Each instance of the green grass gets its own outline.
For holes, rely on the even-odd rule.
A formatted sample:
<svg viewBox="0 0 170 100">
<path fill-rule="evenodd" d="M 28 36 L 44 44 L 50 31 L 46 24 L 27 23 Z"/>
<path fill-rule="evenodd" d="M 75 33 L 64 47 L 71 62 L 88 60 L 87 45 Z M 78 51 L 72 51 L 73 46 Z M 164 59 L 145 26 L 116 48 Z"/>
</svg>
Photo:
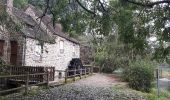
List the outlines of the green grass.
<svg viewBox="0 0 170 100">
<path fill-rule="evenodd" d="M 166 91 L 168 90 L 162 89 L 160 91 L 160 95 L 158 98 L 157 93 L 157 89 L 156 88 L 152 88 L 150 93 L 147 93 L 139 91 L 134 90 L 128 87 L 129 86 L 125 83 L 121 82 L 113 86 L 113 90 L 118 93 L 122 95 L 123 93 L 123 96 L 127 96 L 127 98 L 130 98 L 129 95 L 132 96 L 136 95 L 134 96 L 138 97 L 141 96 L 145 98 L 147 99 L 145 100 L 170 100 L 170 92 Z M 128 99 L 126 100 L 130 100 L 132 99 Z"/>
<path fill-rule="evenodd" d="M 35 95 L 41 91 L 49 89 L 51 87 L 47 88 L 46 86 L 37 86 L 36 88 L 29 90 L 27 95 L 25 94 L 25 90 L 23 89 L 19 91 L 21 92 L 9 94 L 8 95 L 0 96 L 0 100 L 9 100 L 9 98 L 14 98 L 13 97 L 19 98 L 25 96 L 29 96 L 30 97 Z M 10 100 L 11 100 L 12 99 L 10 99 Z"/>
<path fill-rule="evenodd" d="M 166 91 L 168 90 L 162 89 L 160 91 L 160 95 L 158 98 L 157 93 L 157 89 L 153 88 L 150 93 L 147 94 L 147 96 L 148 100 L 170 100 L 170 92 Z"/>
</svg>

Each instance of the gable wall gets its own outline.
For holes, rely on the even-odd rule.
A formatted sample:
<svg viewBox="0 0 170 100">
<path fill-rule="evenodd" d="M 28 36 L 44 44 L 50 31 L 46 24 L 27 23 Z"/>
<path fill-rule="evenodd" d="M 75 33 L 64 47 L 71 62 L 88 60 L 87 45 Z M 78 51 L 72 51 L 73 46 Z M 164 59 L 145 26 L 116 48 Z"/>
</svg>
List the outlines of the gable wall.
<svg viewBox="0 0 170 100">
<path fill-rule="evenodd" d="M 56 37 L 56 40 L 55 38 L 56 43 L 55 44 L 51 44 L 45 43 L 43 47 L 43 53 L 41 54 L 42 56 L 42 60 L 38 59 L 41 57 L 37 56 L 36 51 L 36 47 L 38 43 L 38 41 L 33 39 L 29 38 L 26 39 L 26 45 L 25 66 L 55 66 L 55 69 L 58 70 L 65 70 L 67 67 L 69 63 L 72 58 L 79 58 L 80 56 L 80 49 L 79 45 L 75 44 L 74 43 L 69 41 L 65 39 L 60 37 Z M 59 45 L 59 41 L 62 40 L 64 41 L 64 53 L 60 53 Z M 73 45 L 75 45 L 75 55 L 73 55 Z"/>
</svg>

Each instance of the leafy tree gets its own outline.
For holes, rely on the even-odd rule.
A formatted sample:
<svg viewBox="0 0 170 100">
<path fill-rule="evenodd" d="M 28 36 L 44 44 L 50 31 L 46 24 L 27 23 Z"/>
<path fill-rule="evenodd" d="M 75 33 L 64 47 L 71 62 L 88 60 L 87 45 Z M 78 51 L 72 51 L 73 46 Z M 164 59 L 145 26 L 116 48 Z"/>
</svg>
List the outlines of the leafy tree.
<svg viewBox="0 0 170 100">
<path fill-rule="evenodd" d="M 161 5 L 158 5 L 158 7 L 151 8 L 150 6 L 148 9 L 148 4 L 145 8 L 142 4 L 142 7 L 138 6 L 134 3 L 133 3 L 128 0 L 111 0 L 108 4 L 105 2 L 101 2 L 100 0 L 88 1 L 70 0 L 72 1 L 63 0 L 65 1 L 60 2 L 56 0 L 55 5 L 50 5 L 49 10 L 52 13 L 54 21 L 58 21 L 62 23 L 66 32 L 73 34 L 79 34 L 83 32 L 87 29 L 89 34 L 93 35 L 94 39 L 93 42 L 96 44 L 103 42 L 103 38 L 101 39 L 95 39 L 97 35 L 105 37 L 109 36 L 111 35 L 113 30 L 115 30 L 113 26 L 117 24 L 117 30 L 119 35 L 118 39 L 124 43 L 125 47 L 132 59 L 135 59 L 136 55 L 139 55 L 144 57 L 148 55 L 148 50 L 149 48 L 147 38 L 151 37 L 151 33 L 156 34 L 157 37 L 160 44 L 159 49 L 163 43 L 160 43 L 166 40 L 164 39 L 168 40 L 170 38 L 161 38 L 162 36 L 160 35 L 162 31 L 160 30 L 165 26 L 165 22 L 161 21 L 162 17 L 167 13 L 158 9 L 163 9 Z M 164 53 L 163 57 L 160 58 L 162 59 L 166 58 L 167 53 Z M 154 20 L 154 25 L 149 24 Z M 159 57 L 155 56 L 154 59 L 159 59 Z M 158 50 L 158 49 L 155 49 L 155 55 Z M 158 17 L 153 17 L 156 15 Z M 54 6 L 57 5 L 58 3 L 58 6 Z M 146 2 L 141 2 L 144 3 Z M 64 12 L 65 14 L 62 13 Z M 84 23 L 81 22 L 83 21 Z"/>
<path fill-rule="evenodd" d="M 153 58 L 159 61 L 163 61 L 168 58 L 169 52 L 169 46 L 168 44 L 170 40 L 169 35 L 169 28 L 165 26 L 169 20 L 169 13 L 170 9 L 168 0 L 157 1 L 143 0 L 111 0 L 107 1 L 103 0 L 50 0 L 43 0 L 38 4 L 38 0 L 29 0 L 29 3 L 32 3 L 36 5 L 39 5 L 42 10 L 44 10 L 42 17 L 47 14 L 51 14 L 53 17 L 53 23 L 59 22 L 62 23 L 64 31 L 68 33 L 71 36 L 76 37 L 83 34 L 85 32 L 93 36 L 94 40 L 92 42 L 96 44 L 101 44 L 105 38 L 106 38 L 116 30 L 119 36 L 117 39 L 126 45 L 123 47 L 128 51 L 128 55 L 131 55 L 130 59 L 136 59 L 137 55 L 142 57 L 146 57 L 149 53 L 150 48 L 148 44 L 147 38 L 151 37 L 154 34 L 157 38 L 159 44 L 155 50 L 155 55 Z M 102 39 L 97 39 L 99 38 L 95 36 L 102 36 Z M 117 27 L 116 29 L 114 28 L 115 24 Z"/>
<path fill-rule="evenodd" d="M 28 4 L 28 0 L 14 0 L 14 6 L 21 9 L 22 8 L 27 4 Z"/>
</svg>

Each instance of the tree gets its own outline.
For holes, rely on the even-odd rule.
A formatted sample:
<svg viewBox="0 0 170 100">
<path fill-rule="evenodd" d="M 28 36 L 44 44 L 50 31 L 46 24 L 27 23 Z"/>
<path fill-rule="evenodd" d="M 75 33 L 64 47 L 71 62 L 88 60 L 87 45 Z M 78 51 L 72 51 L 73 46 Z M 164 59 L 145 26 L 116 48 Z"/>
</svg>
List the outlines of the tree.
<svg viewBox="0 0 170 100">
<path fill-rule="evenodd" d="M 169 60 L 169 56 L 168 56 L 170 53 L 170 47 L 169 42 L 170 44 L 170 39 L 169 30 L 168 32 L 170 25 L 169 27 L 169 23 L 170 17 L 169 19 L 170 13 L 170 5 L 169 7 L 170 1 L 168 0 L 163 0 L 159 1 L 151 2 L 147 0 L 142 2 L 137 0 L 124 0 L 124 2 L 130 3 L 139 6 L 141 6 L 144 10 L 145 8 L 145 12 L 143 13 L 147 14 L 144 16 L 147 16 L 148 23 L 152 24 L 154 25 L 149 25 L 152 29 L 152 31 L 151 32 L 157 36 L 159 44 L 159 47 L 155 48 L 155 52 L 154 59 L 156 59 L 160 62 L 161 60 L 161 62 L 165 60 L 168 62 Z"/>
<path fill-rule="evenodd" d="M 148 48 L 147 38 L 149 38 L 153 33 L 157 38 L 159 45 L 159 47 L 155 49 L 155 59 L 168 59 L 166 55 L 169 55 L 169 45 L 165 47 L 164 45 L 169 43 L 170 38 L 168 29 L 165 24 L 169 21 L 169 13 L 170 9 L 169 5 L 170 1 L 168 0 L 156 1 L 152 2 L 149 0 L 140 1 L 142 0 L 111 0 L 107 1 L 103 0 L 51 0 L 43 0 L 45 1 L 41 4 L 45 5 L 41 8 L 44 12 L 40 18 L 41 18 L 47 14 L 51 14 L 53 18 L 53 23 L 58 22 L 62 23 L 63 27 L 66 32 L 70 33 L 70 36 L 74 36 L 74 37 L 78 36 L 84 32 L 88 32 L 94 36 L 99 35 L 106 37 L 108 36 L 115 30 L 113 26 L 117 24 L 117 29 L 119 36 L 119 40 L 126 44 L 126 48 L 128 48 L 129 52 L 133 52 L 132 55 L 142 55 L 147 54 Z M 94 42 L 102 42 L 102 38 L 98 41 L 94 40 Z M 37 0 L 30 0 L 29 2 L 34 2 Z M 158 57 L 157 55 L 159 51 L 160 52 Z"/>
<path fill-rule="evenodd" d="M 28 0 L 14 0 L 14 6 L 21 9 L 22 8 L 27 4 L 28 4 Z"/>
</svg>

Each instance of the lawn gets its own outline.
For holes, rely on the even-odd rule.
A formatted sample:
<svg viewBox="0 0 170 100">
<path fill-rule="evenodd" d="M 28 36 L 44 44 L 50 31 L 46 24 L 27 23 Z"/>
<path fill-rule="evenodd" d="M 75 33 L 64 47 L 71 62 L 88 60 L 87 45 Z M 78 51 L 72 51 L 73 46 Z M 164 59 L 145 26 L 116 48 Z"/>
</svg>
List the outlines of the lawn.
<svg viewBox="0 0 170 100">
<path fill-rule="evenodd" d="M 139 91 L 134 90 L 128 87 L 127 83 L 126 83 L 121 82 L 113 86 L 113 90 L 115 91 L 116 95 L 115 99 L 113 100 L 119 100 L 121 98 L 127 100 L 170 100 L 170 92 L 166 91 L 168 90 L 161 89 L 160 91 L 160 95 L 158 98 L 157 94 L 157 90 L 154 88 L 152 88 L 150 93 L 146 93 Z"/>
</svg>

